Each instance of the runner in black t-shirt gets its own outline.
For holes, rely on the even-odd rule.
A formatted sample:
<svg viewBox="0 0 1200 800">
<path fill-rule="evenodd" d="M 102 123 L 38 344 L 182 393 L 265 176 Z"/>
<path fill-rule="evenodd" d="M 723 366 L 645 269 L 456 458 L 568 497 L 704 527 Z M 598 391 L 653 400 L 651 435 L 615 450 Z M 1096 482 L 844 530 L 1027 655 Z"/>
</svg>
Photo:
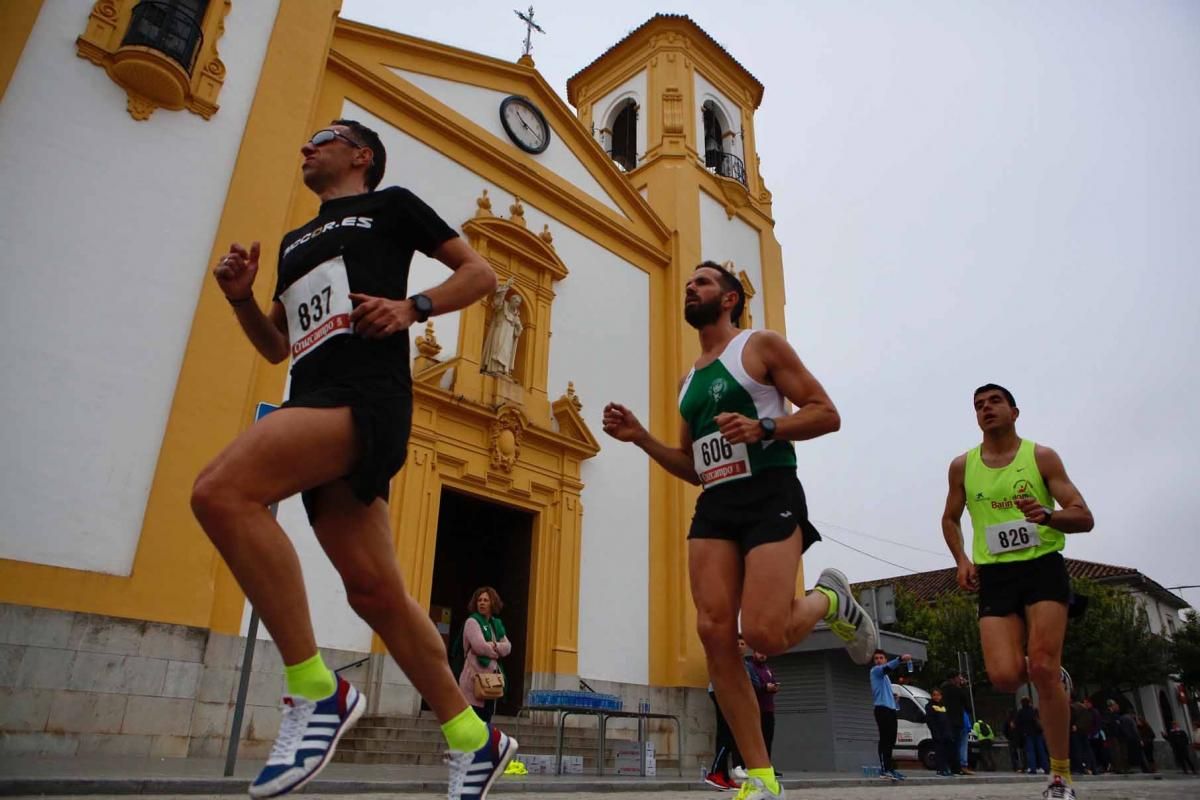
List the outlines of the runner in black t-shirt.
<svg viewBox="0 0 1200 800">
<path fill-rule="evenodd" d="M 270 797 L 293 790 L 312 779 L 331 758 L 339 739 L 363 713 L 366 698 L 325 666 L 317 650 L 298 558 L 288 538 L 267 507 L 299 492 L 319 542 L 342 577 L 351 606 L 370 625 L 442 723 L 450 750 L 450 798 L 483 798 L 517 748 L 516 740 L 480 721 L 461 694 L 432 621 L 406 591 L 396 562 L 386 503 L 389 481 L 404 463 L 412 409 L 407 328 L 433 314 L 458 310 L 489 294 L 497 283 L 492 269 L 436 213 L 408 190 L 395 187 L 377 191 L 387 156 L 377 134 L 353 120 L 336 120 L 301 147 L 304 182 L 323 201 L 317 217 L 283 237 L 274 300 L 268 313 L 260 311 L 252 291 L 258 267 L 259 247 L 234 244 L 212 271 L 250 341 L 273 364 L 292 357 L 292 388 L 285 406 L 242 433 L 199 474 L 192 493 L 192 510 L 262 619 L 283 657 L 288 687 L 279 735 L 263 770 L 250 787 L 251 797 Z M 416 249 L 439 260 L 454 272 L 444 283 L 406 298 L 409 266 Z"/>
</svg>

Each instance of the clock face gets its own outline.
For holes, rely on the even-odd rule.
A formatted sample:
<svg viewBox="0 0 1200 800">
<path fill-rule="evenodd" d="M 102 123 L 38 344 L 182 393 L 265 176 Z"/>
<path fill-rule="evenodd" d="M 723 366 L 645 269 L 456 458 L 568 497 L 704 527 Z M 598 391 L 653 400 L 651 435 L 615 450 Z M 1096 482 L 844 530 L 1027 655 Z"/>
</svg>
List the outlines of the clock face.
<svg viewBox="0 0 1200 800">
<path fill-rule="evenodd" d="M 500 106 L 500 114 L 502 125 L 509 136 L 519 148 L 533 154 L 537 154 L 546 150 L 550 141 L 550 129 L 540 110 L 527 98 L 514 95 L 503 100 Z"/>
</svg>

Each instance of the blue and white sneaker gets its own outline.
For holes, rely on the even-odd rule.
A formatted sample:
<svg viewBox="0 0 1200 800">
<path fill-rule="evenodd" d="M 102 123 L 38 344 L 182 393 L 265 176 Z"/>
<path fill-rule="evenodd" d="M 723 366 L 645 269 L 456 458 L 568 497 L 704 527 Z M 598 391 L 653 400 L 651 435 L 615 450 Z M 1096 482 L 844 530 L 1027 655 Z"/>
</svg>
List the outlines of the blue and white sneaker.
<svg viewBox="0 0 1200 800">
<path fill-rule="evenodd" d="M 506 766 L 518 749 L 518 741 L 488 724 L 488 741 L 478 750 L 472 753 L 451 751 L 447 759 L 449 766 L 449 781 L 448 800 L 484 800 L 493 783 L 504 771 Z"/>
<path fill-rule="evenodd" d="M 901 781 L 906 780 L 906 776 L 902 773 L 895 769 L 891 769 L 890 773 L 894 779 Z"/>
<path fill-rule="evenodd" d="M 248 790 L 252 798 L 274 797 L 297 789 L 315 778 L 331 759 L 341 736 L 356 723 L 366 708 L 365 697 L 346 681 L 338 676 L 336 690 L 330 697 L 317 701 L 288 696 L 284 697 L 284 709 L 279 733 L 266 764 Z"/>
</svg>

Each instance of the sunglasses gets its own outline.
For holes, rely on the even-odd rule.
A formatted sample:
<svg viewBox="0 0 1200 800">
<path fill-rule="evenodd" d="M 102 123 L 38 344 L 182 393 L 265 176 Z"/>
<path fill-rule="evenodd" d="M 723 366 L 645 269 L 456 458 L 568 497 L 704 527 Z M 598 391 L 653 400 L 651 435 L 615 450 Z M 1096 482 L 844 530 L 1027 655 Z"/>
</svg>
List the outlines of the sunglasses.
<svg viewBox="0 0 1200 800">
<path fill-rule="evenodd" d="M 307 143 L 313 146 L 319 146 L 332 141 L 336 138 L 340 138 L 355 147 L 360 148 L 365 146 L 341 133 L 331 129 L 324 129 L 315 133 Z"/>
</svg>

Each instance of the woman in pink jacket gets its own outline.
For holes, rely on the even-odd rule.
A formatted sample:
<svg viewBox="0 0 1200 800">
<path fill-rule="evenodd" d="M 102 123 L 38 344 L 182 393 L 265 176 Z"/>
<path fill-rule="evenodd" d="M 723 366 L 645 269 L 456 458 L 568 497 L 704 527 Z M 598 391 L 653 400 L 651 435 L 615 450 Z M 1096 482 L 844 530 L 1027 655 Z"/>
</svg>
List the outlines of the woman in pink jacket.
<svg viewBox="0 0 1200 800">
<path fill-rule="evenodd" d="M 459 686 L 467 701 L 476 708 L 478 714 L 485 722 L 490 721 L 496 709 L 497 701 L 478 698 L 475 693 L 475 675 L 482 673 L 504 673 L 500 661 L 511 652 L 512 646 L 507 637 L 503 623 L 496 615 L 502 610 L 503 604 L 496 590 L 488 585 L 475 590 L 468 606 L 470 616 L 464 624 L 462 635 L 462 645 L 465 658 L 463 669 L 459 679 Z"/>
</svg>

